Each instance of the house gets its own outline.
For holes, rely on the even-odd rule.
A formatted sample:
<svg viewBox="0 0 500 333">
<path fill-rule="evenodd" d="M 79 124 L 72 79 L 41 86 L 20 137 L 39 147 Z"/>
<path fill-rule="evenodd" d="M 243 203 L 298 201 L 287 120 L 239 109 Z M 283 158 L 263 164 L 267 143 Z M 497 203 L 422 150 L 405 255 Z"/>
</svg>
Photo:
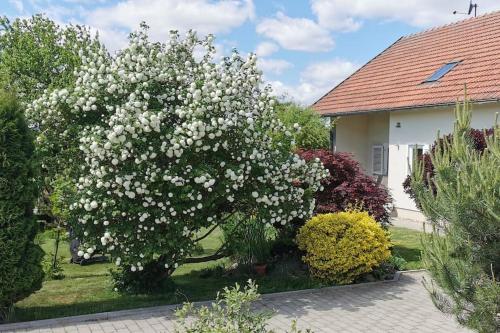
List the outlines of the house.
<svg viewBox="0 0 500 333">
<path fill-rule="evenodd" d="M 352 153 L 367 172 L 374 175 L 389 188 L 394 199 L 395 213 L 404 218 L 422 220 L 423 216 L 416 207 L 412 199 L 404 193 L 402 183 L 409 174 L 414 157 L 428 150 L 439 133 L 444 134 L 452 131 L 454 115 L 453 110 L 457 99 L 463 99 L 466 83 L 468 96 L 473 102 L 472 128 L 491 128 L 495 121 L 495 113 L 500 111 L 500 11 L 478 17 L 472 18 L 402 37 L 313 104 L 313 108 L 323 116 L 335 120 L 336 125 L 332 131 L 332 146 L 335 151 Z"/>
</svg>

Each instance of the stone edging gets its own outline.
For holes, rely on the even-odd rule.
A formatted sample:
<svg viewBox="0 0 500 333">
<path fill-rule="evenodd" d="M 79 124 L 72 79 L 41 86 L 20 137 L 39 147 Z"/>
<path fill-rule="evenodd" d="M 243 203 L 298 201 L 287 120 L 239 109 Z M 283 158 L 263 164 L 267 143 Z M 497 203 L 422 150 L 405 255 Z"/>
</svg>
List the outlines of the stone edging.
<svg viewBox="0 0 500 333">
<path fill-rule="evenodd" d="M 107 320 L 136 315 L 145 314 L 149 315 L 159 313 L 166 313 L 174 310 L 178 308 L 181 304 L 173 304 L 171 305 L 166 305 L 142 308 L 99 313 L 49 319 L 0 325 L 0 332 L 27 329 L 38 329 L 72 324 Z M 387 280 L 370 282 L 348 285 L 327 287 L 319 289 L 337 289 L 354 288 L 362 286 L 377 284 L 381 284 L 399 281 L 402 274 L 420 272 L 425 270 L 421 269 L 419 270 L 397 271 L 392 280 Z M 306 294 L 318 290 L 318 288 L 314 289 L 307 289 L 274 293 L 266 294 L 261 295 L 263 300 L 276 296 L 295 295 Z M 196 305 L 208 305 L 213 301 L 202 301 L 193 303 Z"/>
</svg>

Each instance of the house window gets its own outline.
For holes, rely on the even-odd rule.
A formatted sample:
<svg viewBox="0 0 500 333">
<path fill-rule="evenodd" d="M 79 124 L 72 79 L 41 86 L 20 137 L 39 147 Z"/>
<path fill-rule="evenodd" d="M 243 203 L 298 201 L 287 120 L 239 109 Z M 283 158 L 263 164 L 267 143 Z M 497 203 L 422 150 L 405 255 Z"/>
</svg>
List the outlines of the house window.
<svg viewBox="0 0 500 333">
<path fill-rule="evenodd" d="M 409 145 L 408 148 L 407 169 L 407 173 L 410 174 L 412 171 L 413 165 L 421 159 L 424 153 L 428 152 L 428 145 L 421 145 L 415 144 L 413 145 Z"/>
<path fill-rule="evenodd" d="M 455 62 L 450 62 L 445 64 L 442 66 L 423 82 L 424 83 L 434 82 L 439 80 L 440 79 L 455 67 L 459 62 L 460 61 L 453 61 Z"/>
<path fill-rule="evenodd" d="M 373 145 L 372 148 L 372 173 L 375 175 L 386 175 L 387 173 L 387 156 L 386 151 L 384 145 Z"/>
</svg>

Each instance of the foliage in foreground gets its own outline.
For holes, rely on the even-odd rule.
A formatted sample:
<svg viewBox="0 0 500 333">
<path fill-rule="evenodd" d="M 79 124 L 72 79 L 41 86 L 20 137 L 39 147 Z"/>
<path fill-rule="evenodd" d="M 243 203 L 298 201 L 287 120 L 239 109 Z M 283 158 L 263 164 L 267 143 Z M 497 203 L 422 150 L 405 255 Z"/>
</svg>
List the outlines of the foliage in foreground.
<svg viewBox="0 0 500 333">
<path fill-rule="evenodd" d="M 445 228 L 445 236 L 435 233 L 424 239 L 423 259 L 435 282 L 445 293 L 440 293 L 433 285 L 427 284 L 437 306 L 443 311 L 454 314 L 460 322 L 480 332 L 494 332 L 499 329 L 500 297 L 500 174 L 497 169 L 500 164 L 500 132 L 498 125 L 490 136 L 486 136 L 486 149 L 482 152 L 477 150 L 469 134 L 471 117 L 470 102 L 465 98 L 464 102 L 456 105 L 456 120 L 451 140 L 443 140 L 443 145 L 437 145 L 430 155 L 434 171 L 432 180 L 426 173 L 422 163 L 415 165 L 411 185 L 417 200 L 424 213 L 432 222 Z M 426 178 L 431 182 L 432 186 L 426 185 Z"/>
<path fill-rule="evenodd" d="M 37 230 L 37 226 L 32 214 L 34 202 L 37 195 L 37 189 L 34 179 L 35 175 L 33 139 L 23 116 L 20 108 L 13 98 L 0 91 L 0 323 L 8 314 L 9 308 L 17 301 L 26 297 L 40 288 L 43 278 L 43 271 L 40 263 L 43 256 L 43 253 L 39 246 L 34 244 L 34 240 Z"/>
<path fill-rule="evenodd" d="M 316 213 L 333 213 L 355 208 L 364 210 L 374 217 L 376 221 L 387 227 L 389 223 L 390 214 L 389 205 L 393 202 L 386 187 L 381 184 L 379 184 L 362 170 L 358 162 L 353 159 L 352 156 L 346 153 L 333 153 L 330 151 L 321 149 L 319 150 L 303 150 L 298 153 L 306 162 L 318 158 L 329 172 L 329 176 L 321 181 L 324 190 L 316 193 Z"/>
<path fill-rule="evenodd" d="M 275 331 L 267 329 L 267 320 L 271 319 L 272 312 L 255 311 L 251 308 L 253 303 L 259 300 L 260 296 L 257 291 L 257 287 L 254 282 L 250 280 L 243 290 L 238 283 L 232 288 L 225 287 L 221 293 L 219 293 L 215 302 L 210 307 L 204 306 L 197 308 L 191 303 L 185 303 L 183 307 L 176 311 L 180 328 L 176 331 L 182 333 L 271 333 Z M 301 333 L 296 328 L 294 321 L 290 333 Z"/>
<path fill-rule="evenodd" d="M 444 145 L 445 142 L 450 143 L 453 138 L 453 134 L 449 134 L 440 138 L 433 143 L 429 152 L 424 153 L 423 155 L 419 157 L 419 163 L 422 163 L 423 171 L 426 176 L 424 179 L 425 186 L 431 189 L 435 192 L 435 188 L 433 184 L 434 168 L 430 154 L 435 151 L 436 147 Z M 472 129 L 468 129 L 466 135 L 474 150 L 478 151 L 479 153 L 483 153 L 487 147 L 486 140 L 487 137 L 493 134 L 493 128 L 484 130 Z M 411 186 L 412 176 L 408 175 L 402 185 L 405 193 L 409 195 L 414 200 L 418 207 L 418 203 L 415 199 L 415 194 Z"/>
<path fill-rule="evenodd" d="M 316 215 L 301 228 L 297 236 L 297 242 L 300 250 L 305 251 L 303 258 L 304 262 L 308 264 L 312 275 L 323 280 L 340 284 L 349 284 L 362 274 L 370 272 L 378 265 L 390 258 L 390 241 L 384 229 L 366 212 L 350 211 L 341 213 L 320 214 Z"/>
<path fill-rule="evenodd" d="M 303 149 L 329 149 L 329 138 L 330 132 L 329 128 L 321 118 L 319 114 L 310 108 L 304 108 L 292 103 L 277 104 L 277 116 L 294 134 L 294 139 L 296 147 Z M 299 131 L 294 131 L 294 129 L 299 129 Z"/>
<path fill-rule="evenodd" d="M 254 217 L 260 223 L 287 223 L 294 218 L 309 218 L 314 208 L 313 194 L 320 188 L 320 181 L 326 174 L 319 161 L 306 162 L 291 152 L 292 138 L 275 142 L 269 134 L 286 129 L 275 116 L 274 99 L 267 88 L 261 88 L 261 79 L 254 54 L 243 60 L 236 52 L 216 65 L 213 61 L 214 48 L 212 35 L 200 41 L 192 31 L 183 39 L 174 31 L 168 43 L 150 42 L 146 26 L 130 36 L 130 45 L 113 57 L 102 50 L 87 50 L 83 52 L 82 65 L 76 72 L 76 86 L 47 92 L 30 106 L 29 113 L 33 119 L 43 120 L 44 130 L 58 136 L 66 133 L 65 123 L 84 121 L 87 126 L 78 135 L 80 153 L 73 156 L 81 165 L 70 207 L 70 224 L 82 245 L 79 255 L 88 258 L 96 251 L 104 251 L 112 255 L 116 264 L 122 266 L 124 274 L 139 273 L 147 268 L 167 278 L 181 263 L 214 259 L 225 255 L 225 245 L 208 258 L 191 258 L 198 242 L 237 214 Z M 204 50 L 205 54 L 200 58 L 194 56 L 195 50 Z"/>
</svg>

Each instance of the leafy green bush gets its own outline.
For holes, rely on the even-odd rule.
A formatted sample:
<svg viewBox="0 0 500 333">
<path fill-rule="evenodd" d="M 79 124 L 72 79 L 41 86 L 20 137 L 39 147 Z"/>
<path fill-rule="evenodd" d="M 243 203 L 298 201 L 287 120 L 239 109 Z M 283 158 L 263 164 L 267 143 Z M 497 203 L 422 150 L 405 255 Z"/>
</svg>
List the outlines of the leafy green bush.
<svg viewBox="0 0 500 333">
<path fill-rule="evenodd" d="M 431 180 L 422 163 L 416 164 L 412 175 L 411 184 L 416 199 L 426 217 L 436 225 L 443 227 L 445 231 L 444 236 L 435 231 L 423 239 L 423 261 L 437 284 L 444 292 L 443 294 L 431 284 L 427 284 L 435 303 L 441 310 L 455 315 L 460 322 L 480 332 L 496 332 L 500 327 L 499 316 L 500 308 L 500 174 L 497 169 L 500 164 L 500 130 L 497 124 L 492 134 L 486 136 L 486 148 L 482 153 L 476 149 L 470 136 L 471 106 L 466 97 L 463 103 L 457 104 L 455 125 L 451 140 L 444 140 L 429 154 L 435 172 Z"/>
<path fill-rule="evenodd" d="M 367 280 L 371 278 L 375 278 L 375 280 L 384 280 L 393 279 L 395 274 L 399 270 L 404 270 L 408 262 L 403 258 L 398 256 L 392 255 L 389 259 L 383 262 L 379 265 L 373 269 L 374 270 L 364 277 L 364 280 Z"/>
<path fill-rule="evenodd" d="M 329 128 L 317 113 L 313 110 L 309 108 L 304 108 L 291 103 L 285 103 L 276 106 L 278 118 L 293 132 L 296 146 L 302 149 L 328 149 L 330 132 Z M 294 131 L 297 129 L 301 129 L 298 131 Z"/>
<path fill-rule="evenodd" d="M 0 91 L 0 322 L 4 319 L 10 308 L 15 302 L 26 297 L 41 287 L 41 283 L 43 279 L 43 271 L 40 263 L 44 253 L 39 246 L 34 244 L 34 240 L 37 230 L 36 223 L 32 216 L 34 201 L 37 195 L 37 188 L 34 181 L 35 171 L 33 156 L 34 148 L 31 134 L 18 105 L 13 98 Z"/>
<path fill-rule="evenodd" d="M 303 261 L 308 264 L 312 275 L 322 280 L 339 284 L 349 284 L 362 274 L 370 272 L 390 257 L 390 242 L 386 232 L 382 228 L 367 212 L 350 211 L 345 212 L 316 215 L 301 228 L 297 236 L 297 242 L 300 250 L 304 251 Z"/>
<path fill-rule="evenodd" d="M 210 307 L 204 306 L 198 308 L 191 303 L 185 303 L 183 307 L 175 312 L 181 329 L 176 332 L 195 333 L 271 333 L 273 331 L 266 328 L 266 321 L 271 318 L 272 312 L 256 312 L 251 309 L 252 304 L 260 298 L 256 284 L 250 280 L 247 286 L 242 290 L 238 283 L 232 288 L 227 287 L 217 296 L 217 300 Z M 291 333 L 300 333 L 296 327 L 296 323 L 292 321 Z"/>
<path fill-rule="evenodd" d="M 400 257 L 401 256 L 392 255 L 389 259 L 389 263 L 397 270 L 403 270 L 406 268 L 407 262 L 404 258 Z"/>
</svg>

